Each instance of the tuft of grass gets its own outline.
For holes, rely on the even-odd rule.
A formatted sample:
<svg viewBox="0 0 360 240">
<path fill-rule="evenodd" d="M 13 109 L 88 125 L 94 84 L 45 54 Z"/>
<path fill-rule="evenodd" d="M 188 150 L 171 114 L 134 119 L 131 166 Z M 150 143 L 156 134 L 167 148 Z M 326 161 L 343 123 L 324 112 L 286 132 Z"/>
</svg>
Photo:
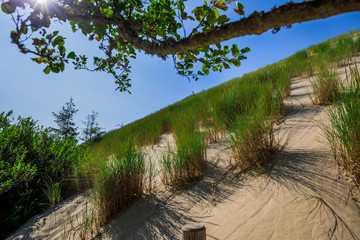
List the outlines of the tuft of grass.
<svg viewBox="0 0 360 240">
<path fill-rule="evenodd" d="M 45 176 L 44 178 L 44 182 L 45 188 L 42 189 L 44 193 L 50 204 L 50 205 L 54 205 L 58 203 L 62 200 L 61 193 L 61 184 L 57 182 L 53 182 L 53 180 L 49 177 Z"/>
<path fill-rule="evenodd" d="M 176 152 L 169 150 L 163 157 L 163 162 L 162 160 L 164 179 L 163 177 L 163 182 L 172 186 L 183 187 L 187 185 L 191 182 L 202 177 L 206 166 L 206 147 L 204 134 L 199 131 L 199 124 L 197 124 L 193 114 L 189 113 L 180 118 L 188 120 L 184 122 L 178 120 L 174 122 L 174 128 L 176 140 Z"/>
<path fill-rule="evenodd" d="M 357 67 L 353 67 L 351 70 L 351 81 L 342 97 L 329 111 L 330 125 L 323 125 L 323 129 L 332 149 L 336 162 L 351 174 L 353 175 L 357 183 L 360 184 L 360 105 L 360 75 Z"/>
<path fill-rule="evenodd" d="M 229 144 L 233 153 L 233 158 L 237 166 L 241 169 L 245 169 L 254 166 L 260 168 L 264 168 L 270 162 L 272 154 L 275 149 L 273 130 L 273 121 L 271 113 L 267 113 L 268 109 L 268 102 L 261 100 L 260 101 L 256 108 L 252 108 L 246 115 L 237 117 L 233 130 L 229 138 Z"/>
<path fill-rule="evenodd" d="M 321 105 L 330 104 L 336 101 L 339 97 L 341 93 L 341 81 L 336 71 L 332 71 L 327 68 L 327 67 L 324 66 L 319 69 L 316 79 L 311 82 L 313 89 L 313 96 L 311 97 L 313 104 L 319 104 Z"/>
<path fill-rule="evenodd" d="M 155 163 L 149 158 L 147 163 L 145 167 L 145 180 L 144 185 L 145 183 L 144 189 L 145 187 L 146 192 L 151 193 L 151 191 L 155 188 L 154 179 L 156 175 L 155 168 Z"/>
<path fill-rule="evenodd" d="M 143 193 L 143 179 L 145 167 L 144 166 L 144 155 L 141 148 L 136 147 L 130 140 L 124 147 L 123 149 L 120 149 L 118 154 L 112 156 L 101 163 L 99 171 L 94 180 L 95 192 L 95 203 L 97 208 L 99 221 L 101 225 L 107 222 L 111 217 L 122 209 L 129 206 L 136 199 L 141 197 Z"/>
</svg>

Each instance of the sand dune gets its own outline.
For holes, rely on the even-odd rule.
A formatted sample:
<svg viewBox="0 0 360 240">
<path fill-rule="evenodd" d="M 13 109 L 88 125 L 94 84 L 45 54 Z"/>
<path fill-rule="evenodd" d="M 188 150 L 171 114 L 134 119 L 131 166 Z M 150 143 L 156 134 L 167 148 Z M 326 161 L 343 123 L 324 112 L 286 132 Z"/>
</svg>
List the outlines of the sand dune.
<svg viewBox="0 0 360 240">
<path fill-rule="evenodd" d="M 179 239 L 181 226 L 186 223 L 197 222 L 204 224 L 207 229 L 207 239 L 358 239 L 360 235 L 360 210 L 356 203 L 350 198 L 349 184 L 339 175 L 337 167 L 318 124 L 322 120 L 326 120 L 326 107 L 312 105 L 308 94 L 311 89 L 311 82 L 306 78 L 292 80 L 291 96 L 285 101 L 286 117 L 283 123 L 277 127 L 277 136 L 282 149 L 275 156 L 275 164 L 269 173 L 259 176 L 244 176 L 243 180 L 224 167 L 224 163 L 231 161 L 224 140 L 208 146 L 208 160 L 211 166 L 207 170 L 205 178 L 187 191 L 169 196 L 163 192 L 159 191 L 138 201 L 135 206 L 124 213 L 118 215 L 103 229 L 103 233 L 97 239 Z"/>
<path fill-rule="evenodd" d="M 319 121 L 326 121 L 326 107 L 312 105 L 309 95 L 311 85 L 308 78 L 299 78 L 292 81 L 291 94 L 285 101 L 286 116 L 281 124 L 276 127 L 276 136 L 282 149 L 274 155 L 274 165 L 268 173 L 260 175 L 241 174 L 229 168 L 230 152 L 224 139 L 209 145 L 207 151 L 208 165 L 204 179 L 185 191 L 173 192 L 166 189 L 158 182 L 158 187 L 152 194 L 147 194 L 130 208 L 117 215 L 103 228 L 96 239 L 180 239 L 181 225 L 192 222 L 199 222 L 207 228 L 207 239 L 360 239 L 360 208 L 350 196 L 350 185 L 339 171 L 319 126 Z M 51 211 L 34 218 L 8 239 L 60 239 L 59 230 L 62 220 L 54 218 L 66 208 L 58 207 L 55 211 Z M 85 199 L 76 198 L 62 206 L 84 206 Z M 158 154 L 166 148 L 166 138 L 159 145 L 152 148 L 153 154 Z M 68 234 L 69 239 L 77 235 Z"/>
</svg>

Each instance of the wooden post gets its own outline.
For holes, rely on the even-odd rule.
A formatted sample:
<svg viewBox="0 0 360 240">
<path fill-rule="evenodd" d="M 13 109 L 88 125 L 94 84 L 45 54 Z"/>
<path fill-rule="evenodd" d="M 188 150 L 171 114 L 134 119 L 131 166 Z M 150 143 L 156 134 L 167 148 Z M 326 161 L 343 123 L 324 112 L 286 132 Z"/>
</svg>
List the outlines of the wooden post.
<svg viewBox="0 0 360 240">
<path fill-rule="evenodd" d="M 182 232 L 183 240 L 206 240 L 206 229 L 203 225 L 199 224 L 187 224 L 182 227 Z"/>
</svg>

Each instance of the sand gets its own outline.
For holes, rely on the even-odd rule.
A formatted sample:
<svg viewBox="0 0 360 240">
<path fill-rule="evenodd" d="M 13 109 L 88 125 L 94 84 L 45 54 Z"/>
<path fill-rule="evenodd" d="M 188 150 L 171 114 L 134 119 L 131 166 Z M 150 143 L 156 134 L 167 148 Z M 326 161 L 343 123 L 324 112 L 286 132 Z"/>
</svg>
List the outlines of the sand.
<svg viewBox="0 0 360 240">
<path fill-rule="evenodd" d="M 336 165 L 332 154 L 319 126 L 319 122 L 327 121 L 327 107 L 313 105 L 310 100 L 311 84 L 308 78 L 292 79 L 291 94 L 284 102 L 286 115 L 282 122 L 275 130 L 280 149 L 274 156 L 274 165 L 267 174 L 240 174 L 231 168 L 231 154 L 225 139 L 209 145 L 207 151 L 208 166 L 203 180 L 197 183 L 185 191 L 170 191 L 163 186 L 158 177 L 156 190 L 140 199 L 131 207 L 115 216 L 101 231 L 95 239 L 180 239 L 182 225 L 193 222 L 201 223 L 206 227 L 207 239 L 360 239 L 360 208 L 352 198 L 348 180 Z M 86 197 L 76 196 L 56 208 L 33 218 L 8 239 L 61 239 L 61 224 L 65 221 L 60 216 L 75 212 L 84 205 Z M 159 144 L 147 150 L 149 156 L 161 161 L 161 153 L 173 139 L 171 135 L 165 135 Z M 66 237 L 74 239 L 79 235 L 68 233 Z"/>
</svg>

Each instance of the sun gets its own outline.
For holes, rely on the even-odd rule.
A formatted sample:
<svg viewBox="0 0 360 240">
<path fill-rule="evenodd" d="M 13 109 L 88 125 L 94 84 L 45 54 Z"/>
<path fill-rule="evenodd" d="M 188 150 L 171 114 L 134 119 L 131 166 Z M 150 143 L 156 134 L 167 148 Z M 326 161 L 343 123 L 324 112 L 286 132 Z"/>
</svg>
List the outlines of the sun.
<svg viewBox="0 0 360 240">
<path fill-rule="evenodd" d="M 36 2 L 39 4 L 44 5 L 46 4 L 48 0 L 37 0 Z"/>
</svg>

